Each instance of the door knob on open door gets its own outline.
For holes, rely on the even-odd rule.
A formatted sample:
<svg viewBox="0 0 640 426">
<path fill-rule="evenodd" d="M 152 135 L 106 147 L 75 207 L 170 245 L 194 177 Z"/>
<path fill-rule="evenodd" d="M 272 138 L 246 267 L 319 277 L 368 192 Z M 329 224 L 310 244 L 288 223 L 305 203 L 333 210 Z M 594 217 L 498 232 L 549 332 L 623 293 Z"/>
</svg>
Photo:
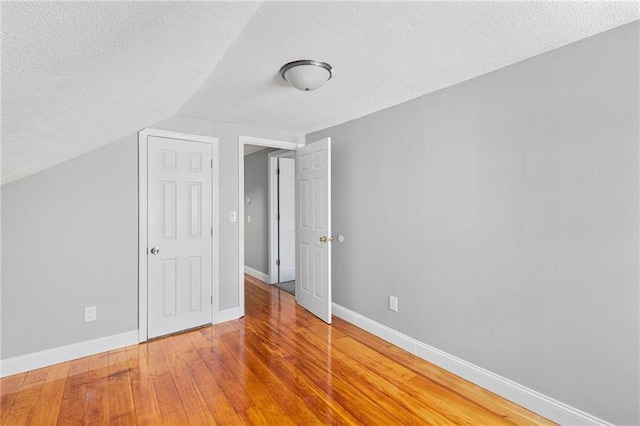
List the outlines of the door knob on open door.
<svg viewBox="0 0 640 426">
<path fill-rule="evenodd" d="M 323 236 L 319 238 L 320 242 L 325 243 L 328 241 L 330 242 L 333 241 L 334 237 L 332 236 L 328 238 L 325 236 Z"/>
<path fill-rule="evenodd" d="M 159 249 L 158 247 L 154 247 L 150 250 L 151 254 L 155 255 L 159 253 Z"/>
</svg>

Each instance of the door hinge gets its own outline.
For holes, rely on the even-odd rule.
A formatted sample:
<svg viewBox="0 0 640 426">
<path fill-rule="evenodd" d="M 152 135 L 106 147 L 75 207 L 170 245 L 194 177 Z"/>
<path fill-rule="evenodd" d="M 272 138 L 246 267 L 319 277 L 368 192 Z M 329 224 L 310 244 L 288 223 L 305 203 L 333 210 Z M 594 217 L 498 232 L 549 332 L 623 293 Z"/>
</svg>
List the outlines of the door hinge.
<svg viewBox="0 0 640 426">
<path fill-rule="evenodd" d="M 276 171 L 276 174 L 279 175 L 280 174 L 280 170 L 279 167 Z"/>
<path fill-rule="evenodd" d="M 211 168 L 213 168 L 213 159 L 210 160 Z"/>
<path fill-rule="evenodd" d="M 210 230 L 211 236 L 213 236 L 213 230 L 212 226 Z"/>
<path fill-rule="evenodd" d="M 211 296 L 210 299 L 211 304 L 213 304 L 213 296 Z"/>
<path fill-rule="evenodd" d="M 280 220 L 280 214 L 277 214 L 277 220 Z"/>
<path fill-rule="evenodd" d="M 278 260 L 280 259 L 276 260 L 276 266 L 279 266 L 280 264 L 280 260 Z"/>
</svg>

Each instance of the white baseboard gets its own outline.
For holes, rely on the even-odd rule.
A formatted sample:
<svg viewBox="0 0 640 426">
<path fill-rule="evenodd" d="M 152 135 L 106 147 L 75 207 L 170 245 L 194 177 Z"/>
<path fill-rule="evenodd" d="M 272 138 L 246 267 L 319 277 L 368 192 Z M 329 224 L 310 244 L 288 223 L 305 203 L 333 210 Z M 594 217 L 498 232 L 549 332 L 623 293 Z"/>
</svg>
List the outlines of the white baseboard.
<svg viewBox="0 0 640 426">
<path fill-rule="evenodd" d="M 245 265 L 244 269 L 247 274 L 251 275 L 251 276 L 260 280 L 266 283 L 270 283 L 270 277 L 269 275 L 254 269 Z"/>
<path fill-rule="evenodd" d="M 68 345 L 41 351 L 6 359 L 0 361 L 0 377 L 4 377 L 76 359 L 132 345 L 138 344 L 138 330 L 137 330 Z"/>
<path fill-rule="evenodd" d="M 237 319 L 241 317 L 239 307 L 227 309 L 226 310 L 218 311 L 214 316 L 214 324 L 217 324 Z"/>
<path fill-rule="evenodd" d="M 469 381 L 546 418 L 559 424 L 574 425 L 610 425 L 612 424 L 505 378 L 410 337 L 348 309 L 334 303 L 332 307 L 334 315 L 373 334 L 378 337 Z"/>
</svg>

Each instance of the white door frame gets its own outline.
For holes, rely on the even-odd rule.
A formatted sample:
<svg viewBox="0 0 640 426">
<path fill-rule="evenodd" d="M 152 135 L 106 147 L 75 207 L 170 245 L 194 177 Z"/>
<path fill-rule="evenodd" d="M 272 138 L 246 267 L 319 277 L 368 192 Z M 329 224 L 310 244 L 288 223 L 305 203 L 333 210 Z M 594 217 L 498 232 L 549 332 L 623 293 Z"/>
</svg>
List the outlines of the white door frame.
<svg viewBox="0 0 640 426">
<path fill-rule="evenodd" d="M 295 158 L 295 151 L 289 150 L 278 150 L 268 154 L 269 162 L 269 192 L 268 196 L 269 226 L 269 272 L 269 284 L 275 284 L 278 280 L 278 266 L 276 265 L 278 249 L 278 220 L 277 222 L 278 189 L 277 166 L 278 158 Z"/>
<path fill-rule="evenodd" d="M 138 210 L 139 214 L 138 265 L 139 294 L 138 337 L 140 343 L 148 340 L 148 314 L 147 310 L 148 284 L 147 225 L 148 207 L 147 202 L 148 184 L 147 180 L 148 174 L 147 158 L 148 152 L 148 137 L 159 137 L 205 143 L 210 143 L 212 147 L 213 164 L 212 179 L 212 201 L 213 207 L 211 212 L 212 216 L 213 235 L 212 242 L 212 293 L 214 300 L 211 322 L 214 323 L 218 310 L 218 243 L 219 239 L 218 226 L 218 138 L 162 130 L 152 129 L 142 129 L 138 134 L 138 190 L 139 199 Z"/>
<path fill-rule="evenodd" d="M 303 145 L 304 143 L 290 142 L 239 135 L 238 168 L 239 172 L 238 177 L 239 184 L 238 189 L 238 207 L 239 205 L 238 218 L 239 230 L 238 235 L 239 257 L 238 286 L 239 316 L 243 317 L 245 313 L 244 288 L 245 258 L 244 254 L 245 250 L 244 235 L 244 149 L 245 145 L 252 145 L 263 146 L 271 148 L 278 148 L 284 150 L 294 150 Z M 273 275 L 272 267 L 270 262 L 269 271 L 270 280 Z"/>
</svg>

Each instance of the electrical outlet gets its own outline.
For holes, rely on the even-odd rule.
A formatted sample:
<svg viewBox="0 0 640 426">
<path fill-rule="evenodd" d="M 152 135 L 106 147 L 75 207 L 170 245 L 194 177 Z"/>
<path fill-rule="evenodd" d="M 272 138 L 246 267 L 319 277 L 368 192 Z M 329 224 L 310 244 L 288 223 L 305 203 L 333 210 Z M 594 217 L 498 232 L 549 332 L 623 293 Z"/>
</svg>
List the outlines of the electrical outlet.
<svg viewBox="0 0 640 426">
<path fill-rule="evenodd" d="M 97 308 L 94 306 L 90 307 L 86 307 L 85 310 L 85 322 L 94 321 L 97 319 Z"/>
<path fill-rule="evenodd" d="M 397 297 L 391 296 L 389 298 L 389 309 L 393 311 L 398 311 L 398 302 Z"/>
</svg>

